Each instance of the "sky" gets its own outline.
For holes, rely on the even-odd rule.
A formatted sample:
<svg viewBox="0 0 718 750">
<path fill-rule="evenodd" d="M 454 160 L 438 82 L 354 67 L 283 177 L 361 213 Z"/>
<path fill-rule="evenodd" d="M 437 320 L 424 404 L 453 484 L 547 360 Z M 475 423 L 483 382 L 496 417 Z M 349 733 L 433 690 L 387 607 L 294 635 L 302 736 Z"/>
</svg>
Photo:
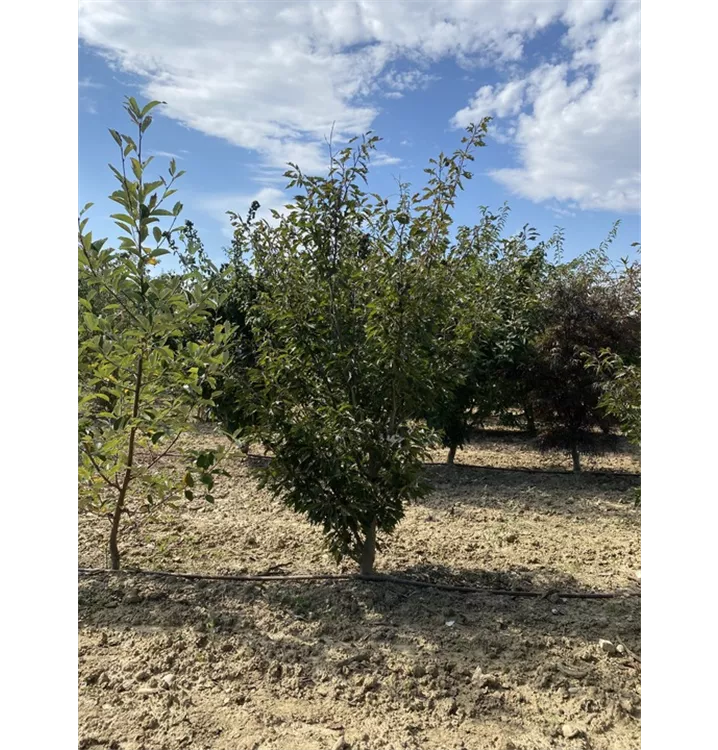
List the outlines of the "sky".
<svg viewBox="0 0 718 750">
<path fill-rule="evenodd" d="M 382 138 L 370 169 L 370 190 L 395 197 L 398 180 L 422 187 L 429 158 L 458 149 L 465 126 L 486 116 L 493 117 L 486 147 L 479 150 L 453 216 L 458 225 L 478 222 L 480 205 L 497 209 L 506 201 L 512 209 L 507 234 L 529 224 L 547 238 L 557 226 L 564 229 L 567 258 L 598 246 L 618 219 L 621 226 L 610 257 L 637 256 L 632 244 L 640 239 L 640 3 L 634 0 L 514 0 L 378 1 L 314 0 L 288 2 L 80 0 L 78 69 L 79 135 L 79 206 L 92 201 L 89 226 L 95 237 L 116 238 L 118 232 L 108 217 L 117 207 L 105 197 L 116 187 L 107 163 L 118 164 L 118 149 L 107 128 L 131 134 L 131 124 L 122 109 L 123 97 L 164 100 L 145 139 L 157 173 L 174 157 L 186 174 L 177 185 L 185 219 L 193 220 L 211 257 L 220 262 L 232 236 L 226 210 L 244 215 L 255 198 L 261 204 L 260 217 L 292 200 L 283 173 L 290 160 L 309 173 L 326 173 L 330 132 L 336 145 L 371 130 Z"/>
</svg>

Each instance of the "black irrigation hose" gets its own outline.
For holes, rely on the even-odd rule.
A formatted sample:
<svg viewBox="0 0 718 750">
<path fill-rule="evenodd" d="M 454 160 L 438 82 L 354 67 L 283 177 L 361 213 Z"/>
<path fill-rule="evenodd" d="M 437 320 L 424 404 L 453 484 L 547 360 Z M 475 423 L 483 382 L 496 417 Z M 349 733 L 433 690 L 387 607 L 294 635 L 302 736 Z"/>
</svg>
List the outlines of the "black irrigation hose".
<svg viewBox="0 0 718 750">
<path fill-rule="evenodd" d="M 215 580 L 235 582 L 265 582 L 323 580 L 352 580 L 383 583 L 392 583 L 457 592 L 493 595 L 504 595 L 514 597 L 527 597 L 546 598 L 550 595 L 567 599 L 606 599 L 626 597 L 640 597 L 640 590 L 628 590 L 609 592 L 582 592 L 538 591 L 485 588 L 419 581 L 414 579 L 380 575 L 342 574 L 267 575 L 220 575 L 181 573 L 135 569 L 115 570 L 100 568 L 78 568 L 78 575 L 118 574 L 155 576 L 191 580 Z"/>
</svg>

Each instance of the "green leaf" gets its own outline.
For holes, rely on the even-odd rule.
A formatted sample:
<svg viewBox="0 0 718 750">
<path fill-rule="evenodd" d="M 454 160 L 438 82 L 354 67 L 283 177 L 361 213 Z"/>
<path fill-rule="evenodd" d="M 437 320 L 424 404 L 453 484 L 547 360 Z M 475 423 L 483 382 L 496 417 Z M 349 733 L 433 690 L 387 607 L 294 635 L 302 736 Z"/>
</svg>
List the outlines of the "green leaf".
<svg viewBox="0 0 718 750">
<path fill-rule="evenodd" d="M 153 227 L 153 234 L 155 241 L 159 243 L 161 241 L 162 237 L 162 233 L 161 229 L 157 226 Z M 153 257 L 155 257 L 154 255 L 153 253 Z"/>
<path fill-rule="evenodd" d="M 131 161 L 132 169 L 134 174 L 138 181 L 141 181 L 143 172 L 140 162 L 136 158 L 132 157 L 130 161 Z"/>
<path fill-rule="evenodd" d="M 145 195 L 152 192 L 156 190 L 164 184 L 163 180 L 153 181 L 149 182 L 144 185 L 144 189 Z"/>
<path fill-rule="evenodd" d="M 140 113 L 140 117 L 143 118 L 154 108 L 167 102 L 163 101 L 154 100 L 145 105 L 145 106 Z"/>
<path fill-rule="evenodd" d="M 129 215 L 120 213 L 118 214 L 113 214 L 109 217 L 128 224 L 132 224 L 133 220 Z"/>
<path fill-rule="evenodd" d="M 110 134 L 119 146 L 122 146 L 122 140 L 120 135 L 116 130 L 110 129 L 109 130 Z"/>
<path fill-rule="evenodd" d="M 129 104 L 129 108 L 131 109 L 132 113 L 138 117 L 142 116 L 137 102 L 134 97 L 126 97 Z"/>
</svg>

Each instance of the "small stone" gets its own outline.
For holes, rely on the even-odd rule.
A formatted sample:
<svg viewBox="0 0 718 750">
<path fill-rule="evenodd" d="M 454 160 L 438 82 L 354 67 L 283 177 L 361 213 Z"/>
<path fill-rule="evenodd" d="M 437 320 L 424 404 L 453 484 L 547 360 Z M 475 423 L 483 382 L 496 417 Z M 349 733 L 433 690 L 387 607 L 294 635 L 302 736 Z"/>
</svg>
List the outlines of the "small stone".
<svg viewBox="0 0 718 750">
<path fill-rule="evenodd" d="M 581 736 L 583 732 L 580 728 L 572 724 L 567 723 L 562 726 L 562 734 L 564 738 L 569 739 Z"/>
<path fill-rule="evenodd" d="M 117 606 L 117 602 L 115 601 L 109 601 L 105 603 L 105 607 L 108 608 L 116 608 Z"/>
<path fill-rule="evenodd" d="M 137 692 L 140 695 L 148 695 L 155 694 L 159 692 L 159 688 L 153 687 L 143 686 L 138 689 Z"/>
<path fill-rule="evenodd" d="M 427 669 L 427 674 L 432 677 L 437 677 L 439 673 L 439 669 L 437 664 L 431 664 Z"/>
<path fill-rule="evenodd" d="M 413 665 L 412 672 L 413 676 L 418 677 L 423 677 L 426 673 L 426 669 L 423 664 L 418 663 Z"/>
<path fill-rule="evenodd" d="M 480 666 L 476 668 L 471 677 L 471 682 L 478 683 L 483 681 L 484 675 L 481 667 Z"/>
<path fill-rule="evenodd" d="M 510 533 L 504 537 L 504 541 L 507 543 L 513 543 L 517 541 L 518 539 L 518 535 L 514 533 Z"/>
<path fill-rule="evenodd" d="M 447 620 L 444 624 L 448 627 L 452 627 L 455 625 L 455 621 L 453 620 Z"/>
<path fill-rule="evenodd" d="M 619 643 L 616 647 L 616 651 L 620 654 L 622 655 L 626 653 L 626 650 L 624 645 Z"/>
<path fill-rule="evenodd" d="M 342 736 L 338 738 L 338 739 L 332 747 L 332 750 L 343 750 L 348 747 L 346 744 L 343 736 Z"/>
<path fill-rule="evenodd" d="M 110 679 L 106 672 L 102 672 L 97 679 L 97 684 L 98 686 L 102 686 L 110 683 Z"/>
<path fill-rule="evenodd" d="M 175 681 L 175 675 L 173 674 L 165 674 L 161 679 L 163 684 L 168 688 L 172 686 Z"/>
<path fill-rule="evenodd" d="M 379 686 L 379 681 L 376 675 L 367 675 L 363 681 L 363 690 L 368 691 L 373 690 Z"/>
<path fill-rule="evenodd" d="M 560 611 L 556 608 L 552 608 L 551 611 L 552 614 L 555 615 L 559 615 L 560 613 Z"/>
<path fill-rule="evenodd" d="M 138 593 L 136 589 L 128 589 L 125 594 L 124 599 L 125 604 L 135 604 L 140 602 L 141 598 Z"/>
<path fill-rule="evenodd" d="M 122 682 L 121 686 L 123 691 L 128 691 L 132 689 L 134 685 L 134 680 L 130 679 L 129 679 Z"/>
<path fill-rule="evenodd" d="M 611 641 L 604 639 L 599 639 L 599 646 L 602 651 L 607 654 L 611 655 L 615 654 L 617 650 L 615 645 Z"/>
</svg>

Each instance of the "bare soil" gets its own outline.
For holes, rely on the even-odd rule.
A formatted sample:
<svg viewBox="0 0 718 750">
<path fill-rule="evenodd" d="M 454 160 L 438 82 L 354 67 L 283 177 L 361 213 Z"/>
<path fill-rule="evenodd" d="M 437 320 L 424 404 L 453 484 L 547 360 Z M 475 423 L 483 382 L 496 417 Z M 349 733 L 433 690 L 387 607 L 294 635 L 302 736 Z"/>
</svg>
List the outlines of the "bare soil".
<svg viewBox="0 0 718 750">
<path fill-rule="evenodd" d="M 130 573 L 79 576 L 79 747 L 124 750 L 269 750 L 510 749 L 627 750 L 640 747 L 640 662 L 629 653 L 640 654 L 640 599 L 635 595 L 603 600 L 562 599 L 555 594 L 533 599 L 458 593 L 365 581 L 241 583 L 165 579 Z M 441 465 L 447 453 L 438 450 L 426 470 L 435 490 L 412 508 L 376 559 L 379 572 L 426 580 L 508 588 L 569 591 L 637 589 L 636 573 L 640 568 L 640 510 L 633 506 L 632 490 L 640 479 L 615 472 L 638 472 L 638 460 L 631 452 L 584 460 L 584 474 L 558 473 L 570 469 L 570 457 L 540 453 L 520 434 L 500 431 L 484 434 L 457 455 L 455 467 Z M 233 476 L 218 483 L 215 505 L 193 505 L 137 527 L 126 524 L 120 540 L 125 568 L 235 574 L 280 570 L 287 574 L 354 572 L 354 565 L 336 566 L 323 549 L 319 531 L 259 489 L 251 468 L 267 460 L 259 454 L 233 460 L 226 466 Z M 104 568 L 108 521 L 82 515 L 79 520 L 79 566 Z M 609 654 L 599 644 L 600 638 L 625 645 L 629 652 Z M 220 439 L 209 434 L 192 439 L 207 446 Z"/>
</svg>

